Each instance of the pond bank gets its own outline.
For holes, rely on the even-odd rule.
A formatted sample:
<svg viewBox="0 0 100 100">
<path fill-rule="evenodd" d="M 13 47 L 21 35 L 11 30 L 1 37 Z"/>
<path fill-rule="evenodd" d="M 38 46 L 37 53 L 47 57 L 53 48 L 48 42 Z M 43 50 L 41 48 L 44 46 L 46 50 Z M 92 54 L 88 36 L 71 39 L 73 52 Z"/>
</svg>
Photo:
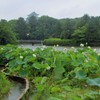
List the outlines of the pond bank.
<svg viewBox="0 0 100 100">
<path fill-rule="evenodd" d="M 12 86 L 11 87 L 9 92 L 7 92 L 9 93 L 5 95 L 2 99 L 3 100 L 21 100 L 21 99 L 27 91 L 29 89 L 29 85 L 28 80 L 25 79 L 17 76 L 13 76 L 7 75 L 8 79 L 10 82 Z"/>
</svg>

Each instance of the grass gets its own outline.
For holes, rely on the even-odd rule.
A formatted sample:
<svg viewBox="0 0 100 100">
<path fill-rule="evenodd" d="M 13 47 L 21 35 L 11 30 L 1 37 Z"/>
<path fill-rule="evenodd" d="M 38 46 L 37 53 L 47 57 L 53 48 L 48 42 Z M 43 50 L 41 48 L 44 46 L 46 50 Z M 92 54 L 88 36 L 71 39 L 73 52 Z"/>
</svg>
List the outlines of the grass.
<svg viewBox="0 0 100 100">
<path fill-rule="evenodd" d="M 10 90 L 11 85 L 6 76 L 4 76 L 6 75 L 0 72 L 0 100 L 7 92 L 8 94 L 9 88 Z"/>
</svg>

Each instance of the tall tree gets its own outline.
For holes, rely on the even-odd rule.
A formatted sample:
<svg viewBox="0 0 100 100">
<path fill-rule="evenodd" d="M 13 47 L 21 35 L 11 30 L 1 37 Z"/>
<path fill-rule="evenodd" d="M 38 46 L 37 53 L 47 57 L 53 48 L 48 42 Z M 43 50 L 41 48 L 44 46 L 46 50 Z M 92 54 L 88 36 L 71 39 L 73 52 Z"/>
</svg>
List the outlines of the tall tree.
<svg viewBox="0 0 100 100">
<path fill-rule="evenodd" d="M 71 39 L 72 38 L 72 34 L 74 31 L 74 29 L 75 23 L 73 19 L 62 19 L 60 20 L 61 26 L 61 31 L 62 29 L 61 34 L 61 36 L 60 37 L 64 39 Z"/>
<path fill-rule="evenodd" d="M 17 20 L 15 28 L 17 36 L 17 39 L 21 39 L 24 40 L 25 38 L 25 40 L 29 38 L 28 35 L 29 37 L 29 28 L 25 20 L 23 20 L 25 19 L 21 17 Z"/>
<path fill-rule="evenodd" d="M 90 18 L 86 13 L 84 16 L 78 19 L 78 21 L 75 26 L 75 29 L 72 35 L 73 39 L 75 40 L 77 44 L 84 43 L 88 42 L 86 36 L 87 38 L 87 28 L 89 21 L 90 23 Z"/>
<path fill-rule="evenodd" d="M 13 32 L 15 32 L 15 28 L 17 21 L 17 19 L 12 20 L 8 21 L 9 24 Z"/>
<path fill-rule="evenodd" d="M 92 42 L 95 46 L 96 43 L 100 42 L 100 33 L 99 28 L 100 30 L 100 25 L 99 20 L 95 19 L 97 18 L 92 17 L 91 18 L 87 26 L 86 39 L 87 41 L 91 46 Z M 99 44 L 100 44 L 100 43 L 99 43 Z"/>
<path fill-rule="evenodd" d="M 35 16 L 31 16 L 27 18 L 27 23 L 29 27 L 30 39 L 34 39 L 36 31 L 37 22 L 37 18 Z"/>
<path fill-rule="evenodd" d="M 1 20 L 0 23 L 0 44 L 5 44 L 12 43 L 16 43 L 16 39 L 15 35 L 11 29 L 11 28 L 6 20 Z"/>
<path fill-rule="evenodd" d="M 43 39 L 53 37 L 60 37 L 59 33 L 60 35 L 60 25 L 57 19 L 55 19 L 51 17 L 45 16 L 41 16 L 38 20 L 37 31 L 37 35 L 38 33 L 37 37 L 40 39 Z"/>
</svg>

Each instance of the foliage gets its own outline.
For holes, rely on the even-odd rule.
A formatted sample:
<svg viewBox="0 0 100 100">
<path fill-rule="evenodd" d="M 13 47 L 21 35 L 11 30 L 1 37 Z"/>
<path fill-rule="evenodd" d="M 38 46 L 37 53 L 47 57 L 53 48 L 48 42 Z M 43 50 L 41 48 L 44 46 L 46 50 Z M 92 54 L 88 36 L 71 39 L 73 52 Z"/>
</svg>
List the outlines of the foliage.
<svg viewBox="0 0 100 100">
<path fill-rule="evenodd" d="M 70 50 L 64 51 L 56 51 L 52 48 L 48 48 L 44 46 L 42 48 L 38 48 L 34 50 L 28 49 L 19 48 L 15 46 L 9 45 L 5 46 L 1 46 L 0 49 L 1 60 L 0 62 L 2 62 L 2 60 L 6 60 L 6 62 L 4 63 L 6 66 L 6 72 L 13 75 L 18 75 L 22 77 L 28 78 L 30 80 L 32 88 L 31 87 L 32 100 L 37 100 L 41 99 L 42 100 L 48 100 L 52 99 L 59 100 L 88 100 L 92 98 L 94 99 L 92 100 L 97 100 L 99 97 L 100 88 L 99 90 L 100 82 L 99 83 L 100 76 L 100 55 L 93 50 L 89 47 L 83 47 L 83 46 L 77 49 L 73 48 Z M 92 94 L 90 93 L 89 95 L 89 91 L 94 91 L 95 93 L 92 92 Z"/>
<path fill-rule="evenodd" d="M 7 79 L 5 75 L 6 74 L 4 74 L 0 72 L 0 100 L 4 95 L 5 94 L 9 91 L 10 87 L 11 86 L 9 81 Z"/>
<path fill-rule="evenodd" d="M 60 31 L 60 25 L 58 21 L 58 20 L 48 16 L 42 16 L 38 19 L 38 23 L 36 27 L 36 34 L 35 35 L 36 39 L 43 40 L 46 38 L 53 37 L 59 37 Z"/>
<path fill-rule="evenodd" d="M 43 42 L 44 45 L 59 45 L 66 46 L 67 45 L 68 46 L 75 45 L 75 41 L 69 39 L 65 39 L 55 38 L 48 38 L 50 39 L 45 39 Z"/>
<path fill-rule="evenodd" d="M 36 31 L 37 21 L 38 23 L 37 19 L 37 15 L 35 14 L 36 15 L 32 14 L 34 15 L 29 15 L 26 21 L 28 26 L 29 26 L 29 33 L 30 33 L 28 37 L 30 39 L 36 39 L 33 37 L 36 37 L 37 33 L 36 35 Z"/>
<path fill-rule="evenodd" d="M 1 20 L 0 23 L 0 45 L 11 43 L 12 44 L 16 43 L 16 41 L 15 32 L 14 34 L 12 30 L 11 29 L 11 28 L 6 20 Z"/>
<path fill-rule="evenodd" d="M 15 29 L 14 29 L 16 33 L 16 34 L 18 40 L 22 39 L 23 41 L 23 39 L 27 40 L 28 38 L 29 31 L 29 27 L 24 19 L 25 18 L 20 17 L 16 22 L 15 27 Z"/>
<path fill-rule="evenodd" d="M 29 14 L 25 21 L 25 19 L 21 17 L 15 20 L 10 20 L 10 21 L 6 23 L 10 25 L 9 26 L 12 32 L 17 34 L 16 35 L 17 39 L 24 40 L 33 40 L 31 39 L 38 40 L 42 40 L 50 38 L 58 38 L 65 39 L 63 40 L 67 43 L 65 40 L 70 41 L 72 41 L 67 45 L 77 45 L 79 46 L 80 43 L 88 43 L 88 45 L 95 46 L 99 46 L 100 44 L 100 18 L 99 16 L 97 17 L 90 16 L 86 14 L 84 16 L 77 18 L 73 18 L 56 19 L 52 17 L 47 16 L 43 16 L 39 17 L 37 13 L 33 12 L 34 13 Z M 60 44 L 63 45 L 64 45 L 64 43 Z M 2 27 L 4 26 L 6 25 L 2 25 Z M 74 44 L 73 43 L 74 41 Z"/>
<path fill-rule="evenodd" d="M 93 79 L 89 79 L 88 78 L 87 83 L 92 86 L 96 86 L 100 87 L 100 78 L 97 78 Z"/>
</svg>

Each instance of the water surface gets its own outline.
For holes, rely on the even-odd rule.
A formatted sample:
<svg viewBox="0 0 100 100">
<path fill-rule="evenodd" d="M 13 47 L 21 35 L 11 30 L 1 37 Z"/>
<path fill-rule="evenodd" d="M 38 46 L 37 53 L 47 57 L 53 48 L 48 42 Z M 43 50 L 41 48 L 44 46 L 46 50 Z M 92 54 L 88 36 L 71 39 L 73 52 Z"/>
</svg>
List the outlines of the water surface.
<svg viewBox="0 0 100 100">
<path fill-rule="evenodd" d="M 35 45 L 29 44 L 19 44 L 18 46 L 23 48 L 27 48 L 34 49 L 43 47 L 43 45 L 41 44 L 33 44 Z M 73 47 L 63 46 L 46 46 L 48 47 L 52 47 L 56 50 L 61 50 L 62 51 L 66 48 L 68 50 L 72 48 Z M 100 53 L 100 47 L 91 47 L 92 49 L 96 49 L 96 52 Z M 79 47 L 74 47 L 77 48 L 81 48 Z"/>
<path fill-rule="evenodd" d="M 23 84 L 19 83 L 21 82 L 13 81 L 11 79 L 11 84 L 12 86 L 10 90 L 7 95 L 6 94 L 2 100 L 18 100 L 19 97 L 23 91 L 25 87 L 24 88 Z"/>
</svg>

